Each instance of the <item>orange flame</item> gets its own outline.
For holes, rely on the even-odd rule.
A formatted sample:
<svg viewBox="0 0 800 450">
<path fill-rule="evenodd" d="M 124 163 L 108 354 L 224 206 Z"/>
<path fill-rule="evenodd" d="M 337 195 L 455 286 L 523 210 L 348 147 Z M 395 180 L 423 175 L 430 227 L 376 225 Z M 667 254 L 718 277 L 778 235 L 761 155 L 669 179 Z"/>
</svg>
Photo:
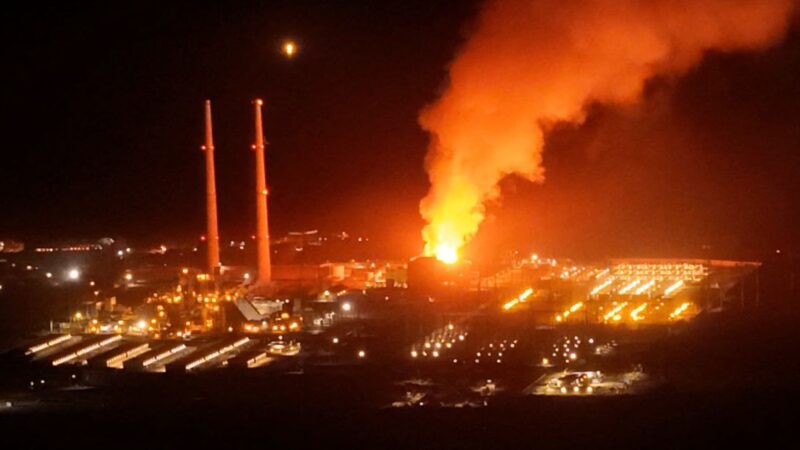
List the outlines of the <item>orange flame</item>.
<svg viewBox="0 0 800 450">
<path fill-rule="evenodd" d="M 485 216 L 485 205 L 501 196 L 498 183 L 509 174 L 537 182 L 543 181 L 542 152 L 547 124 L 563 121 L 579 124 L 584 120 L 586 106 L 594 102 L 621 104 L 637 102 L 646 80 L 658 75 L 678 76 L 700 61 L 707 50 L 753 50 L 763 48 L 784 35 L 795 0 L 594 0 L 578 1 L 556 0 L 489 0 L 483 9 L 477 27 L 449 68 L 449 85 L 440 98 L 421 112 L 419 122 L 432 136 L 426 166 L 432 188 L 420 204 L 420 213 L 427 223 L 422 233 L 426 244 L 425 253 L 445 261 L 455 261 L 462 247 L 475 235 Z"/>
</svg>

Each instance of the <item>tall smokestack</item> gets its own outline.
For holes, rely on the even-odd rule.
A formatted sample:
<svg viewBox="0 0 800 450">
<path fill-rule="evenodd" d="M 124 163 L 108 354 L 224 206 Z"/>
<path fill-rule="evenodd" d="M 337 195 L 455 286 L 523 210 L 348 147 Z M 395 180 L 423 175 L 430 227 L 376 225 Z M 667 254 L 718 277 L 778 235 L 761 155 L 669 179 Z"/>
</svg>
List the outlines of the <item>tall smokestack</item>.
<svg viewBox="0 0 800 450">
<path fill-rule="evenodd" d="M 218 275 L 220 264 L 219 235 L 218 228 L 216 186 L 215 179 L 214 149 L 212 124 L 211 105 L 210 100 L 205 100 L 205 144 L 203 148 L 205 152 L 206 168 L 206 189 L 207 211 L 207 269 L 209 274 L 214 278 Z"/>
<path fill-rule="evenodd" d="M 255 143 L 253 147 L 255 152 L 256 164 L 256 191 L 257 235 L 258 275 L 258 283 L 262 285 L 271 282 L 271 267 L 269 241 L 268 210 L 267 201 L 267 196 L 268 192 L 266 182 L 265 157 L 265 148 L 262 121 L 262 114 L 261 107 L 263 102 L 260 98 L 253 101 L 255 117 Z"/>
</svg>

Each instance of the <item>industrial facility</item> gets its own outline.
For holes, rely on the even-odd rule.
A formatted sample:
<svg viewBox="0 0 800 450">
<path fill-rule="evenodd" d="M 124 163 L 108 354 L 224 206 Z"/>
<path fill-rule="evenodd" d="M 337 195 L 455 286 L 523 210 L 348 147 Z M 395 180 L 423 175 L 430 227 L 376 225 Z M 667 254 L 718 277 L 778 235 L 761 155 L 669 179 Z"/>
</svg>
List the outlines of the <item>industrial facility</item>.
<svg viewBox="0 0 800 450">
<path fill-rule="evenodd" d="M 509 375 L 527 380 L 515 390 L 532 395 L 605 395 L 643 390 L 645 375 L 640 369 L 619 373 L 620 343 L 671 335 L 699 316 L 760 308 L 760 262 L 705 259 L 613 259 L 588 263 L 520 253 L 491 265 L 475 264 L 456 255 L 420 255 L 408 260 L 346 259 L 347 248 L 368 244 L 369 238 L 307 230 L 271 239 L 268 210 L 269 189 L 266 177 L 266 145 L 262 122 L 262 100 L 252 101 L 256 230 L 249 240 L 225 240 L 225 224 L 218 223 L 214 135 L 210 100 L 204 104 L 206 230 L 199 243 L 189 248 L 164 244 L 148 249 L 134 249 L 114 240 L 36 248 L 35 255 L 93 254 L 122 268 L 101 286 L 78 264 L 62 274 L 50 272 L 45 259 L 25 265 L 29 278 L 89 289 L 90 296 L 72 306 L 67 316 L 51 320 L 48 331 L 19 345 L 5 360 L 15 367 L 56 377 L 69 373 L 74 381 L 101 386 L 169 374 L 182 378 L 204 373 L 263 376 L 308 371 L 347 370 L 370 367 L 398 375 L 451 372 L 477 383 L 471 391 L 441 395 L 424 386 L 410 387 L 390 404 L 397 407 L 434 404 L 483 406 L 497 393 L 512 388 Z M 203 255 L 203 264 L 185 264 L 188 256 Z M 539 381 L 530 379 L 529 367 L 543 372 Z M 30 389 L 43 388 L 33 379 Z"/>
</svg>

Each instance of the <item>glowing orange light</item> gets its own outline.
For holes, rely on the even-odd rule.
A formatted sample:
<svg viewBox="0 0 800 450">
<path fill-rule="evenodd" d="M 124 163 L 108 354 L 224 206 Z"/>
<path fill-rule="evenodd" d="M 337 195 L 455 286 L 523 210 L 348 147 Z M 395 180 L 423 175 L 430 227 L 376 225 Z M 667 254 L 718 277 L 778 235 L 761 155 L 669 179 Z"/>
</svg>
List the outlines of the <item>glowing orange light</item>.
<svg viewBox="0 0 800 450">
<path fill-rule="evenodd" d="M 458 260 L 458 254 L 457 249 L 453 246 L 446 243 L 442 243 L 437 245 L 433 253 L 436 258 L 446 264 L 455 264 Z"/>
<path fill-rule="evenodd" d="M 517 297 L 507 302 L 503 305 L 503 309 L 507 311 L 511 309 L 517 305 L 517 304 L 525 302 L 533 293 L 533 288 L 528 288 Z"/>
<path fill-rule="evenodd" d="M 680 319 L 682 314 L 692 305 L 688 302 L 684 302 L 686 303 L 683 303 L 670 314 L 670 318 L 671 320 L 675 320 Z"/>
<path fill-rule="evenodd" d="M 297 52 L 297 47 L 296 43 L 290 40 L 288 40 L 283 43 L 282 48 L 282 53 L 286 56 L 290 58 L 294 56 Z"/>
<path fill-rule="evenodd" d="M 642 316 L 640 314 L 647 308 L 648 304 L 646 302 L 635 308 L 632 312 L 631 310 L 630 317 L 635 321 L 637 321 L 642 320 Z"/>
</svg>

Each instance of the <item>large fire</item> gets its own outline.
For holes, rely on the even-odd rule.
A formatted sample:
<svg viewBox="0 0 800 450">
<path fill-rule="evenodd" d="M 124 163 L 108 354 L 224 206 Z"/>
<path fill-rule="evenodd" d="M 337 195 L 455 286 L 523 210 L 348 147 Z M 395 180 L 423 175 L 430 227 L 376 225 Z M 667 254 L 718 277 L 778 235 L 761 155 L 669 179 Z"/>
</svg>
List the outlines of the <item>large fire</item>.
<svg viewBox="0 0 800 450">
<path fill-rule="evenodd" d="M 432 256 L 434 256 L 441 261 L 447 264 L 453 264 L 457 262 L 459 257 L 457 247 L 454 245 L 446 243 L 440 243 L 434 248 L 432 252 Z"/>
<path fill-rule="evenodd" d="M 426 223 L 423 233 L 426 254 L 447 262 L 456 261 L 463 246 L 474 236 L 485 216 L 485 205 L 500 197 L 498 183 L 507 175 L 516 175 L 532 181 L 543 181 L 542 153 L 546 128 L 554 122 L 565 121 L 579 124 L 585 119 L 585 107 L 592 102 L 627 104 L 639 100 L 645 81 L 655 76 L 678 76 L 697 64 L 707 50 L 758 50 L 774 42 L 785 33 L 795 0 L 538 0 L 488 0 L 473 33 L 449 68 L 449 85 L 437 101 L 423 110 L 418 121 L 432 136 L 426 167 L 432 187 L 419 206 Z"/>
<path fill-rule="evenodd" d="M 477 230 L 477 225 L 482 219 L 483 209 L 475 210 L 475 205 L 481 205 L 470 193 L 462 189 L 451 188 L 443 192 L 449 198 L 430 203 L 430 208 L 423 208 L 424 216 L 428 223 L 422 233 L 426 243 L 425 252 L 426 256 L 433 256 L 442 261 L 449 264 L 455 263 L 459 257 L 459 251 L 465 243 L 467 237 L 473 235 Z M 482 217 L 475 217 L 476 213 Z"/>
</svg>

